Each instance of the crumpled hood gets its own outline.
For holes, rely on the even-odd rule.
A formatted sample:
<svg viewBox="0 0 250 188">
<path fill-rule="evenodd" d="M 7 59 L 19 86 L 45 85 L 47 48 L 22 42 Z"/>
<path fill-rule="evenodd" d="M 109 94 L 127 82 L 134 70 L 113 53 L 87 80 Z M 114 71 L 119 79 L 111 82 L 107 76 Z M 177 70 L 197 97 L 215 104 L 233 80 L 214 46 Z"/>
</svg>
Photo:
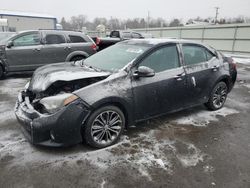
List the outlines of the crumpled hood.
<svg viewBox="0 0 250 188">
<path fill-rule="evenodd" d="M 112 73 L 106 72 L 98 72 L 86 67 L 83 67 L 79 65 L 75 65 L 74 63 L 64 62 L 66 63 L 59 63 L 43 66 L 37 69 L 34 73 L 31 79 L 28 89 L 33 92 L 36 93 L 43 91 L 44 91 L 48 88 L 54 83 L 58 81 L 70 81 L 88 78 L 101 77 L 108 76 Z"/>
</svg>

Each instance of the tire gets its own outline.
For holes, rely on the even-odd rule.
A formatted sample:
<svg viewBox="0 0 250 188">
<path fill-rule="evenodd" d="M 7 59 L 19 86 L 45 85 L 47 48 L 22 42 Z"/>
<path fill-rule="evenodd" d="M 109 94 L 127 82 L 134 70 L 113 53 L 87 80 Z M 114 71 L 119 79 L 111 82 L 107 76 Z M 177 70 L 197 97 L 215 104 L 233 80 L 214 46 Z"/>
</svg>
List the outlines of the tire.
<svg viewBox="0 0 250 188">
<path fill-rule="evenodd" d="M 118 107 L 114 106 L 105 106 L 98 109 L 91 114 L 86 123 L 86 125 L 83 132 L 83 137 L 86 143 L 91 146 L 97 148 L 104 148 L 114 144 L 118 141 L 123 132 L 125 125 L 125 121 L 126 121 L 123 113 Z"/>
<path fill-rule="evenodd" d="M 211 93 L 208 102 L 204 104 L 208 109 L 213 111 L 221 109 L 223 107 L 227 97 L 228 92 L 228 88 L 225 82 L 220 82 L 216 84 Z"/>
<path fill-rule="evenodd" d="M 2 66 L 0 64 L 0 79 L 3 79 L 5 76 L 4 71 Z"/>
<path fill-rule="evenodd" d="M 83 56 L 77 56 L 73 57 L 70 61 L 71 62 L 73 62 L 85 59 L 85 57 Z"/>
</svg>

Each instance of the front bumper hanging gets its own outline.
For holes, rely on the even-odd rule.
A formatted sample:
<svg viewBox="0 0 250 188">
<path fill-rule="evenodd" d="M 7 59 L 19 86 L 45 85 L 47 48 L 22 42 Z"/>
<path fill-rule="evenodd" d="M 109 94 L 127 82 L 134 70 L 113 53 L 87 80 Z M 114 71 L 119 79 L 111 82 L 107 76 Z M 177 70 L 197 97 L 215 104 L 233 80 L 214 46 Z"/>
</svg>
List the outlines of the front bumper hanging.
<svg viewBox="0 0 250 188">
<path fill-rule="evenodd" d="M 64 107 L 57 112 L 53 114 L 43 114 L 37 111 L 31 104 L 28 96 L 23 95 L 23 92 L 19 93 L 15 108 L 15 113 L 18 121 L 21 125 L 21 128 L 26 138 L 32 143 L 36 145 L 51 146 L 57 147 L 73 145 L 82 142 L 82 136 L 81 132 L 82 126 L 85 120 L 89 116 L 89 111 L 82 101 L 79 99 Z"/>
</svg>

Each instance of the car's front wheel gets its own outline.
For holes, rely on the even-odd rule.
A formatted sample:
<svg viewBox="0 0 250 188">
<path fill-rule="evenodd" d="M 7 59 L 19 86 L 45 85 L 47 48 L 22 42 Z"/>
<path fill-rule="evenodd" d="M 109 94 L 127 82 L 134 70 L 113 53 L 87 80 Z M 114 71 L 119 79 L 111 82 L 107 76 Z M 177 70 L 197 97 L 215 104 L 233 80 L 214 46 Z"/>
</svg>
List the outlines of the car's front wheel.
<svg viewBox="0 0 250 188">
<path fill-rule="evenodd" d="M 212 91 L 210 95 L 210 97 L 207 103 L 205 103 L 206 107 L 210 110 L 217 110 L 223 107 L 224 104 L 226 100 L 228 92 L 228 88 L 225 82 L 220 82 L 216 84 Z"/>
<path fill-rule="evenodd" d="M 86 143 L 93 147 L 99 148 L 103 148 L 112 145 L 116 143 L 120 137 L 124 129 L 125 125 L 125 118 L 123 113 L 118 107 L 114 106 L 104 106 L 93 112 L 88 119 L 86 123 L 86 127 L 84 129 L 83 136 Z"/>
</svg>

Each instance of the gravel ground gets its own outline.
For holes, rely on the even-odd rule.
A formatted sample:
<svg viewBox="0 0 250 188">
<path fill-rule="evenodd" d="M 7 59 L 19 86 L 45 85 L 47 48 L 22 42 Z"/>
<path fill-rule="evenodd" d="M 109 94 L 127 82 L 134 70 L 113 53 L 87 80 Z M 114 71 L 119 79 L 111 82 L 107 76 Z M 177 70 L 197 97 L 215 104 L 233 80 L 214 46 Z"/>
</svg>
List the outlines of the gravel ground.
<svg viewBox="0 0 250 188">
<path fill-rule="evenodd" d="M 238 64 L 238 78 L 235 87 L 229 95 L 224 108 L 215 112 L 208 111 L 202 106 L 193 108 L 141 123 L 127 130 L 119 143 L 106 149 L 94 150 L 83 144 L 68 148 L 56 148 L 35 147 L 27 142 L 23 135 L 15 118 L 13 110 L 18 91 L 25 85 L 30 78 L 24 75 L 15 75 L 0 81 L 0 187 L 68 187 L 142 187 L 193 187 L 246 188 L 250 187 L 250 74 L 250 64 Z"/>
</svg>

